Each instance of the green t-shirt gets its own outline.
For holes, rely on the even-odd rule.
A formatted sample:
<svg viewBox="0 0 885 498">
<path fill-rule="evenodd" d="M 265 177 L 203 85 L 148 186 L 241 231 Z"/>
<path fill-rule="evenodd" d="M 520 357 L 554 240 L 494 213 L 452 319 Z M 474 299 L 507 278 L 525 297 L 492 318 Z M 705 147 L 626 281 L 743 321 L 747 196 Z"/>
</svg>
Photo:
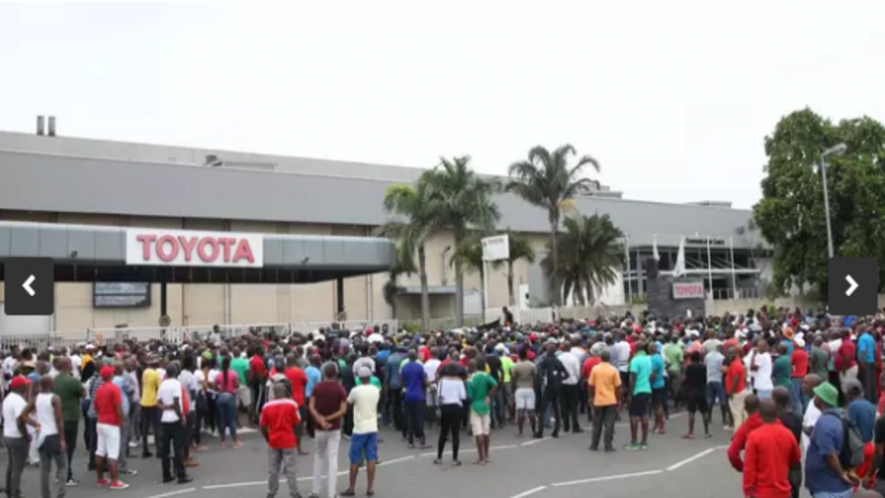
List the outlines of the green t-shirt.
<svg viewBox="0 0 885 498">
<path fill-rule="evenodd" d="M 369 384 L 374 386 L 378 388 L 379 390 L 382 389 L 382 385 L 380 381 L 376 376 L 372 375 L 369 380 Z M 362 379 L 356 376 L 355 380 L 356 385 L 362 385 Z"/>
<path fill-rule="evenodd" d="M 823 379 L 828 378 L 828 368 L 829 356 L 825 350 L 814 346 L 811 351 L 809 361 L 809 373 L 815 373 Z"/>
<path fill-rule="evenodd" d="M 247 381 L 246 374 L 249 370 L 249 361 L 244 358 L 233 358 L 230 363 L 230 370 L 236 372 L 239 378 L 240 385 L 246 385 Z"/>
<path fill-rule="evenodd" d="M 66 373 L 60 372 L 55 378 L 53 392 L 60 398 L 63 418 L 67 422 L 75 422 L 79 421 L 81 412 L 81 406 L 80 401 L 85 395 L 85 389 L 81 381 Z"/>
<path fill-rule="evenodd" d="M 497 384 L 496 380 L 490 375 L 484 372 L 476 372 L 469 380 L 467 384 L 467 396 L 471 401 L 471 410 L 478 415 L 488 415 L 490 412 L 490 404 L 485 401 L 491 391 Z"/>
<path fill-rule="evenodd" d="M 500 359 L 503 372 L 503 383 L 511 383 L 511 375 L 514 364 L 513 360 L 509 356 L 503 355 Z"/>
<path fill-rule="evenodd" d="M 649 394 L 652 392 L 650 378 L 652 371 L 652 364 L 651 359 L 645 352 L 641 351 L 635 354 L 629 365 L 629 372 L 635 375 L 635 381 L 633 395 L 642 394 Z"/>
<path fill-rule="evenodd" d="M 781 386 L 789 388 L 791 387 L 791 363 L 790 356 L 785 354 L 778 357 L 773 364 L 773 374 L 772 374 L 775 386 Z"/>
<path fill-rule="evenodd" d="M 683 347 L 678 343 L 673 343 L 671 342 L 664 346 L 663 355 L 667 371 L 672 374 L 681 372 L 682 366 L 683 366 L 684 356 Z"/>
</svg>

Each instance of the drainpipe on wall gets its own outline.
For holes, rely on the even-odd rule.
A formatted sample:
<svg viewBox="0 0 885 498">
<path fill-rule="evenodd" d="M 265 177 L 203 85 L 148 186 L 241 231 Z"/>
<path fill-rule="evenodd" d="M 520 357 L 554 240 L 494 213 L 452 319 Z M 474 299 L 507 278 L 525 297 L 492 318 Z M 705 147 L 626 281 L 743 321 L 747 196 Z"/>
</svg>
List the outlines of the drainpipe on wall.
<svg viewBox="0 0 885 498">
<path fill-rule="evenodd" d="M 448 260 L 447 256 L 451 249 L 451 246 L 446 246 L 442 253 L 442 263 L 443 267 L 442 276 L 442 285 L 447 285 L 448 279 L 448 273 L 449 269 Z"/>
</svg>

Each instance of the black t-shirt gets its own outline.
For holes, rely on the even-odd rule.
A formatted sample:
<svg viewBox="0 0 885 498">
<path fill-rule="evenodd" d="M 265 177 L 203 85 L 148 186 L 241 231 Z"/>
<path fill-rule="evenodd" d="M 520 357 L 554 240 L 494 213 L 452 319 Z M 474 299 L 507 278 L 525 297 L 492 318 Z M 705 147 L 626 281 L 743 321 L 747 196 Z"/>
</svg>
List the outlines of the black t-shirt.
<svg viewBox="0 0 885 498">
<path fill-rule="evenodd" d="M 486 356 L 487 363 L 489 368 L 490 374 L 496 381 L 500 385 L 503 381 L 503 373 L 502 364 L 500 358 L 493 353 Z"/>
<path fill-rule="evenodd" d="M 875 428 L 874 441 L 876 445 L 885 444 L 885 416 L 878 418 L 875 423 Z M 877 479 L 885 479 L 885 461 L 884 459 L 880 467 L 877 471 Z"/>
<path fill-rule="evenodd" d="M 545 355 L 544 359 L 540 363 L 537 368 L 538 374 L 538 378 L 543 380 L 543 387 L 548 390 L 558 391 L 561 388 L 562 380 L 568 377 L 568 373 L 557 357 L 549 355 Z"/>
<path fill-rule="evenodd" d="M 779 417 L 781 422 L 795 437 L 797 444 L 801 445 L 801 438 L 803 422 L 801 416 L 791 411 L 784 411 Z"/>
<path fill-rule="evenodd" d="M 694 393 L 702 393 L 706 392 L 706 365 L 699 363 L 691 363 L 686 367 L 685 376 L 686 377 L 685 384 L 686 389 Z"/>
</svg>

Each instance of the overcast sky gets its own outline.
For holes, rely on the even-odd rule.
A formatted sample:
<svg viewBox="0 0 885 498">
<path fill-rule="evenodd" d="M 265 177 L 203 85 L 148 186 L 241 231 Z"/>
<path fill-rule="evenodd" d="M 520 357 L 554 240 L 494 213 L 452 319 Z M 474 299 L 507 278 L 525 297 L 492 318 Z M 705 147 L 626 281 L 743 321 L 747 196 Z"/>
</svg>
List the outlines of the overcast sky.
<svg viewBox="0 0 885 498">
<path fill-rule="evenodd" d="M 61 135 L 219 148 L 421 167 L 433 167 L 439 155 L 470 154 L 478 171 L 502 174 L 532 146 L 568 143 L 601 161 L 599 180 L 633 199 L 669 201 L 726 200 L 747 208 L 758 200 L 764 159 L 763 140 L 781 116 L 806 106 L 834 119 L 868 115 L 885 122 L 885 1 L 777 1 L 583 0 L 575 2 L 506 0 L 261 2 L 245 3 L 0 3 L 0 129 L 32 132 L 36 114 L 55 114 Z"/>
</svg>

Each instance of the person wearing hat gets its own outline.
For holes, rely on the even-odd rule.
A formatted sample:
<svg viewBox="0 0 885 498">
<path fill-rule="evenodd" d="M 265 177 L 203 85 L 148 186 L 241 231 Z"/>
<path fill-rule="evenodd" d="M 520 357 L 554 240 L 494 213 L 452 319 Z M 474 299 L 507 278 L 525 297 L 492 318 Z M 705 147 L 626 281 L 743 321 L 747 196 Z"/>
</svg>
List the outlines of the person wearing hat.
<svg viewBox="0 0 885 498">
<path fill-rule="evenodd" d="M 828 382 L 823 382 L 814 389 L 814 404 L 822 412 L 810 436 L 810 443 L 806 454 L 805 469 L 805 486 L 813 496 L 819 496 L 846 498 L 850 495 L 855 484 L 849 474 L 849 469 L 843 468 L 839 458 L 842 447 L 845 442 L 842 414 L 838 408 L 839 392 L 837 388 Z"/>
<path fill-rule="evenodd" d="M 112 380 L 116 371 L 112 366 L 104 365 L 99 372 L 101 383 L 93 398 L 93 404 L 96 415 L 96 431 L 95 464 L 97 477 L 96 486 L 107 486 L 113 490 L 120 490 L 128 488 L 128 484 L 119 481 L 118 462 L 121 449 L 121 432 L 120 427 L 125 421 L 122 402 L 122 393 L 120 389 Z M 110 480 L 106 479 L 104 473 L 107 468 Z"/>
<path fill-rule="evenodd" d="M 356 372 L 361 382 L 351 390 L 346 401 L 353 406 L 354 418 L 354 425 L 349 452 L 350 463 L 349 486 L 340 496 L 353 496 L 361 460 L 365 457 L 368 477 L 366 494 L 372 497 L 377 459 L 378 413 L 377 409 L 380 398 L 380 390 L 370 384 L 372 373 L 368 367 L 363 366 Z"/>
<path fill-rule="evenodd" d="M 801 417 L 804 413 L 809 401 L 805 396 L 802 387 L 805 377 L 809 372 L 809 356 L 805 349 L 805 342 L 803 337 L 796 336 L 793 342 L 795 347 L 791 356 L 791 410 Z"/>
<path fill-rule="evenodd" d="M 30 437 L 26 426 L 36 427 L 37 423 L 25 415 L 25 410 L 28 405 L 26 400 L 27 392 L 31 384 L 26 378 L 20 375 L 15 375 L 9 383 L 9 392 L 2 404 L 4 440 L 8 454 L 8 459 L 6 475 L 6 492 L 9 497 L 22 497 L 21 484 L 21 477 L 27 463 Z"/>
</svg>

